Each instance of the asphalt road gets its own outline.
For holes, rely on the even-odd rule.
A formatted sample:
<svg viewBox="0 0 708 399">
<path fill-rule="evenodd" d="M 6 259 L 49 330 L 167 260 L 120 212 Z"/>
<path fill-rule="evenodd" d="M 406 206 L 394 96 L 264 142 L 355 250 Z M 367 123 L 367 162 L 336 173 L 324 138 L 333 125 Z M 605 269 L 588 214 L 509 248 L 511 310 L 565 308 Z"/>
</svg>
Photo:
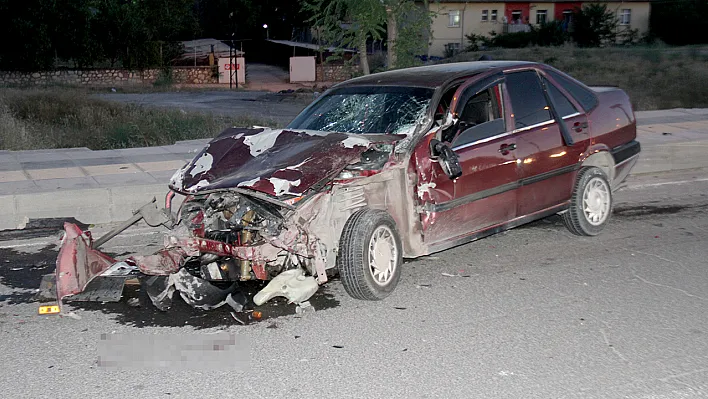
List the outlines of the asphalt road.
<svg viewBox="0 0 708 399">
<path fill-rule="evenodd" d="M 110 93 L 94 95 L 98 98 L 112 101 L 150 106 L 182 109 L 186 111 L 193 111 L 213 113 L 219 115 L 257 117 L 274 121 L 284 126 L 297 116 L 314 98 L 313 93 L 294 93 L 286 94 L 252 91 L 235 91 L 222 90 L 218 91 L 194 91 L 172 92 L 138 93 Z"/>
<path fill-rule="evenodd" d="M 400 286 L 390 298 L 380 302 L 362 302 L 349 299 L 336 280 L 314 300 L 317 311 L 298 315 L 282 302 L 263 308 L 264 320 L 243 326 L 221 310 L 202 312 L 181 305 L 167 313 L 121 303 L 66 306 L 78 318 L 36 315 L 39 304 L 30 299 L 41 275 L 52 271 L 58 233 L 50 226 L 18 234 L 0 233 L 0 350 L 4 372 L 0 373 L 0 396 L 15 398 L 51 396 L 57 398 L 182 397 L 189 398 L 260 397 L 453 398 L 708 398 L 708 211 L 708 170 L 631 178 L 628 188 L 616 194 L 616 210 L 606 232 L 595 238 L 574 237 L 553 217 L 435 255 L 406 262 Z M 97 364 L 102 334 L 126 337 L 136 349 L 151 347 L 148 339 L 204 340 L 218 332 L 235 334 L 241 352 L 216 365 L 195 370 L 147 369 L 138 366 L 113 368 Z M 116 254 L 152 251 L 161 234 L 138 227 L 105 248 Z"/>
</svg>

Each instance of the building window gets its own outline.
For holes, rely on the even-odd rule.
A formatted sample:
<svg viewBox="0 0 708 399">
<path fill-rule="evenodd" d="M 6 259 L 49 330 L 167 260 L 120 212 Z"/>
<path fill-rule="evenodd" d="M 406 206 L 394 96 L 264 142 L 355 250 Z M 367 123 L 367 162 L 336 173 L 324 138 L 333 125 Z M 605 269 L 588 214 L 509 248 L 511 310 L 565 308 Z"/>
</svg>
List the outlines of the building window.
<svg viewBox="0 0 708 399">
<path fill-rule="evenodd" d="M 547 21 L 547 10 L 537 10 L 536 13 L 536 24 L 545 24 Z"/>
<path fill-rule="evenodd" d="M 568 23 L 572 22 L 573 16 L 573 11 L 569 10 L 565 10 L 562 12 L 563 20 L 567 23 Z"/>
<path fill-rule="evenodd" d="M 458 10 L 453 10 L 449 12 L 449 22 L 448 27 L 460 27 L 460 11 Z"/>
<path fill-rule="evenodd" d="M 496 22 L 498 20 L 497 15 L 497 10 L 491 10 L 491 21 Z"/>
<path fill-rule="evenodd" d="M 489 20 L 489 11 L 487 10 L 482 10 L 481 19 L 484 23 L 485 22 Z"/>
<path fill-rule="evenodd" d="M 619 19 L 620 25 L 630 25 L 631 21 L 631 9 L 622 9 L 620 14 L 620 18 Z"/>
<path fill-rule="evenodd" d="M 460 51 L 461 47 L 460 43 L 458 42 L 451 42 L 446 45 L 447 49 L 454 54 L 458 53 Z"/>
<path fill-rule="evenodd" d="M 513 10 L 511 14 L 511 23 L 514 24 L 521 24 L 522 22 L 522 14 L 521 10 Z"/>
</svg>

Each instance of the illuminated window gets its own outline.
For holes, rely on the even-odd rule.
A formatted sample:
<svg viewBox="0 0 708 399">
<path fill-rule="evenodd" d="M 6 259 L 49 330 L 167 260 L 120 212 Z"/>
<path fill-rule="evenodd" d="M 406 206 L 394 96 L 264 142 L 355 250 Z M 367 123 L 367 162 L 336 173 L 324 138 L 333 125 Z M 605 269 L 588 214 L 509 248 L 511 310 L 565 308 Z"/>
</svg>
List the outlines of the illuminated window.
<svg viewBox="0 0 708 399">
<path fill-rule="evenodd" d="M 620 15 L 619 19 L 620 25 L 630 25 L 631 21 L 631 9 L 622 9 L 620 13 Z"/>
<path fill-rule="evenodd" d="M 449 12 L 449 22 L 448 27 L 460 27 L 460 11 L 458 10 L 453 10 Z"/>
</svg>

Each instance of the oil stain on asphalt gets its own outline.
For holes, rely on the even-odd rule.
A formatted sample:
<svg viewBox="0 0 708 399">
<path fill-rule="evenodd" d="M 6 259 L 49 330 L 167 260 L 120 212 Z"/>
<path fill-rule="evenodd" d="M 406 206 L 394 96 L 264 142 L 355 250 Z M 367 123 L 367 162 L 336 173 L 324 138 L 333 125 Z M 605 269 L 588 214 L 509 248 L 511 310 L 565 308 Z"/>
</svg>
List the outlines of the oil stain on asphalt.
<svg viewBox="0 0 708 399">
<path fill-rule="evenodd" d="M 112 316 L 119 323 L 135 327 L 171 327 L 190 326 L 198 329 L 247 324 L 253 322 L 271 321 L 279 317 L 296 315 L 296 305 L 287 303 L 284 298 L 276 297 L 265 304 L 254 308 L 250 298 L 266 284 L 253 281 L 239 284 L 249 299 L 248 312 L 235 314 L 241 321 L 235 320 L 231 313 L 233 309 L 226 304 L 220 308 L 206 311 L 193 308 L 184 302 L 177 292 L 174 296 L 172 307 L 167 311 L 161 311 L 154 307 L 139 285 L 125 285 L 121 301 L 113 303 L 83 302 L 66 302 L 64 312 L 69 312 L 72 308 L 90 311 L 98 311 Z M 8 248 L 0 249 L 0 284 L 18 291 L 5 295 L 0 295 L 0 302 L 11 304 L 35 302 L 35 296 L 43 276 L 54 273 L 59 246 L 51 244 L 33 252 L 23 252 Z M 75 221 L 63 219 L 46 219 L 37 221 L 31 221 L 25 229 L 0 231 L 0 240 L 17 239 L 57 236 L 57 245 L 64 221 Z M 340 304 L 333 294 L 329 293 L 326 286 L 321 288 L 309 301 L 317 311 L 336 307 Z M 251 310 L 258 310 L 263 317 L 254 319 Z M 130 306 L 137 301 L 140 306 Z"/>
<path fill-rule="evenodd" d="M 114 316 L 115 321 L 121 324 L 139 328 L 146 327 L 173 327 L 190 326 L 197 329 L 213 328 L 247 324 L 266 321 L 272 321 L 280 317 L 296 315 L 296 305 L 287 303 L 286 299 L 279 297 L 273 298 L 265 304 L 254 308 L 249 298 L 248 311 L 235 314 L 241 321 L 236 321 L 231 314 L 233 310 L 228 304 L 213 310 L 202 310 L 193 308 L 182 300 L 176 292 L 173 298 L 172 307 L 166 311 L 160 311 L 151 304 L 149 298 L 140 291 L 139 286 L 132 286 L 126 285 L 123 297 L 120 302 L 112 303 L 79 302 L 69 302 L 69 306 L 85 310 L 97 311 Z M 327 291 L 326 287 L 322 287 L 309 301 L 317 311 L 337 307 L 339 303 L 335 296 Z M 263 316 L 259 319 L 254 319 L 252 310 L 259 311 Z M 132 306 L 127 303 L 132 299 L 138 299 L 139 306 Z M 253 295 L 247 295 L 250 299 Z"/>
</svg>

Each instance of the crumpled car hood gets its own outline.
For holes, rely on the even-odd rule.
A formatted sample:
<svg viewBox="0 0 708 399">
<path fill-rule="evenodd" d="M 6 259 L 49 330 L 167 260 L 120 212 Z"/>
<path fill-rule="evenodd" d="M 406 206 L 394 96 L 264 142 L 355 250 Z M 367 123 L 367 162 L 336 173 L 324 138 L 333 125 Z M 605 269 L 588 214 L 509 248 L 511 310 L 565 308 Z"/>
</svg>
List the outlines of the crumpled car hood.
<svg viewBox="0 0 708 399">
<path fill-rule="evenodd" d="M 278 197 L 284 195 L 300 196 L 315 184 L 338 173 L 348 165 L 357 162 L 370 145 L 380 143 L 392 143 L 406 137 L 402 135 L 368 135 L 265 128 L 229 128 L 210 142 L 191 162 L 175 173 L 170 182 L 170 187 L 179 192 L 192 194 L 204 191 L 228 188 L 247 188 Z"/>
</svg>

